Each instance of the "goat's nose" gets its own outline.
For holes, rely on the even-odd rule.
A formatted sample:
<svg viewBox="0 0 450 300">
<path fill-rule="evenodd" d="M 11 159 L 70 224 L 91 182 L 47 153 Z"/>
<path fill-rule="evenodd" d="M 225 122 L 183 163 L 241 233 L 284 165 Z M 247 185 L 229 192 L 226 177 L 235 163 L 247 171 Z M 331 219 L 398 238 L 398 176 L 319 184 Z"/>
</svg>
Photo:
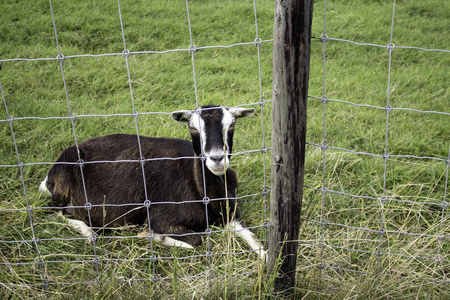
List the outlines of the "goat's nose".
<svg viewBox="0 0 450 300">
<path fill-rule="evenodd" d="M 224 156 L 222 155 L 214 155 L 209 158 L 215 163 L 219 163 L 223 160 Z"/>
</svg>

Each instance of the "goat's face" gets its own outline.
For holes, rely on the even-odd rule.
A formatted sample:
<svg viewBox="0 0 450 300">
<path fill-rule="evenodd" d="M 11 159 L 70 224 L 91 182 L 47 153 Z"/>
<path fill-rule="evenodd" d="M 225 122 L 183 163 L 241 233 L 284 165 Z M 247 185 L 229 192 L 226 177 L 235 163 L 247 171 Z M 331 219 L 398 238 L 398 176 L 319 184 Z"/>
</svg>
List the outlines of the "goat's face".
<svg viewBox="0 0 450 300">
<path fill-rule="evenodd" d="M 201 107 L 194 111 L 178 111 L 171 114 L 176 121 L 188 123 L 195 153 L 199 156 L 203 153 L 206 159 L 205 163 L 208 169 L 214 174 L 219 176 L 224 174 L 229 165 L 230 155 L 232 151 L 234 127 L 236 118 L 246 117 L 252 115 L 256 110 L 252 108 L 248 109 L 244 108 L 225 108 L 221 106 L 212 106 L 211 105 Z"/>
</svg>

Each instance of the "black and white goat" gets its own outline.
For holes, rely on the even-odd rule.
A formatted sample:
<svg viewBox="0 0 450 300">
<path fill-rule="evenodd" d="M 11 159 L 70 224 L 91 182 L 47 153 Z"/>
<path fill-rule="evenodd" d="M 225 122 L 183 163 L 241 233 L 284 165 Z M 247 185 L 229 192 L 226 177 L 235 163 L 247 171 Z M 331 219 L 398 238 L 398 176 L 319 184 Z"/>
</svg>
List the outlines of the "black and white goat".
<svg viewBox="0 0 450 300">
<path fill-rule="evenodd" d="M 252 115 L 255 110 L 242 108 L 227 108 L 212 105 L 202 107 L 194 111 L 178 111 L 171 114 L 174 120 L 188 124 L 192 141 L 169 138 L 140 137 L 141 158 L 136 135 L 115 134 L 87 140 L 79 144 L 78 151 L 75 145 L 64 150 L 40 186 L 40 191 L 48 191 L 52 196 L 51 207 L 61 207 L 62 214 L 69 215 L 74 219 L 68 219 L 68 225 L 88 238 L 93 238 L 93 231 L 86 223 L 96 227 L 131 224 L 141 225 L 149 224 L 150 236 L 163 245 L 192 248 L 202 243 L 201 232 L 205 232 L 206 224 L 215 225 L 222 224 L 234 229 L 262 258 L 265 254 L 256 236 L 245 226 L 236 200 L 237 179 L 234 171 L 228 169 L 232 150 L 235 119 Z M 189 200 L 211 199 L 206 207 L 203 201 L 189 202 Z M 143 171 L 141 164 L 142 158 L 146 158 Z M 200 159 L 202 154 L 204 158 L 204 168 Z M 230 203 L 226 207 L 226 197 Z M 231 222 L 226 224 L 229 215 Z M 127 163 L 123 160 L 135 160 Z"/>
</svg>

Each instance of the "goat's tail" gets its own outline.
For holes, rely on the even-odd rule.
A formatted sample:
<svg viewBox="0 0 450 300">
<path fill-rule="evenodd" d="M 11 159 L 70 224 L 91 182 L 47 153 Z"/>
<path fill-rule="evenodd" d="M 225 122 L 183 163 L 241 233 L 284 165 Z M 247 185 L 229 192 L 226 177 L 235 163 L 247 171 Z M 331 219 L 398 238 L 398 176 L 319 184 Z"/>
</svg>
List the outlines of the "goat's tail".
<svg viewBox="0 0 450 300">
<path fill-rule="evenodd" d="M 40 183 L 39 187 L 39 191 L 42 193 L 45 193 L 51 195 L 51 194 L 47 186 L 48 176 L 49 175 L 47 175 L 44 180 Z"/>
</svg>

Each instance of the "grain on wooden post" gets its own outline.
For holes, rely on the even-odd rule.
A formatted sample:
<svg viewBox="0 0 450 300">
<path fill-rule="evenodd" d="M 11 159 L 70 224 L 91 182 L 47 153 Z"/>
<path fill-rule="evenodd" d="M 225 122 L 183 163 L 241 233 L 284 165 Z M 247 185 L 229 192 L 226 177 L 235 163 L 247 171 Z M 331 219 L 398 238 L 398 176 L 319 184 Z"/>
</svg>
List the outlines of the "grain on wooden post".
<svg viewBox="0 0 450 300">
<path fill-rule="evenodd" d="M 273 59 L 273 75 L 272 148 L 271 182 L 270 217 L 269 257 L 268 268 L 269 272 L 279 271 L 275 281 L 275 292 L 292 293 L 295 282 L 296 258 L 300 222 L 301 206 L 302 202 L 307 106 L 311 26 L 313 7 L 313 0 L 292 0 L 288 1 L 276 0 L 275 7 Z M 282 261 L 279 269 L 275 270 L 275 262 L 279 256 Z"/>
</svg>

